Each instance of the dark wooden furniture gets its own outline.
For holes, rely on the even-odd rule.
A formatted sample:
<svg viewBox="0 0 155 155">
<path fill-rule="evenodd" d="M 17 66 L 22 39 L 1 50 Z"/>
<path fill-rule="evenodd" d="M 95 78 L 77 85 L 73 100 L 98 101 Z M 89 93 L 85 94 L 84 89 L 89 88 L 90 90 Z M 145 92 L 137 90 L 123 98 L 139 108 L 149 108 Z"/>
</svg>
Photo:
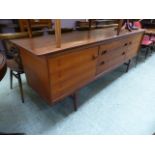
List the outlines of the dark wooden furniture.
<svg viewBox="0 0 155 155">
<path fill-rule="evenodd" d="M 77 30 L 88 30 L 91 26 L 91 29 L 102 28 L 117 27 L 118 25 L 118 24 L 117 20 L 109 20 L 101 19 L 103 20 L 99 19 L 88 19 L 90 20 L 86 20 L 76 21 L 75 26 Z"/>
<path fill-rule="evenodd" d="M 145 34 L 151 35 L 155 35 L 155 28 L 145 28 Z"/>
<path fill-rule="evenodd" d="M 44 29 L 42 28 L 46 28 L 51 29 L 53 24 L 52 25 L 52 20 L 50 19 L 30 19 L 29 21 L 31 22 L 29 24 L 31 25 L 32 31 Z M 21 32 L 23 32 L 28 30 L 28 24 L 26 19 L 19 19 L 19 24 Z"/>
<path fill-rule="evenodd" d="M 53 36 L 38 37 L 29 39 L 23 39 L 11 40 L 11 42 L 20 48 L 20 52 L 22 60 L 28 83 L 50 106 L 54 104 L 62 99 L 67 96 L 73 96 L 76 101 L 77 96 L 75 92 L 87 84 L 119 66 L 124 63 L 127 62 L 137 55 L 141 40 L 145 30 L 138 30 L 130 32 L 125 30 L 120 32 L 119 36 L 116 35 L 117 31 L 113 28 L 108 28 L 106 29 L 100 29 L 88 31 L 77 31 L 70 33 L 62 34 L 61 39 L 61 47 L 57 49 L 56 44 L 55 37 Z M 74 107 L 76 111 L 76 103 Z"/>
<path fill-rule="evenodd" d="M 142 21 L 141 19 L 142 27 L 145 28 L 155 28 L 155 19 L 143 19 Z"/>
<path fill-rule="evenodd" d="M 4 55 L 0 53 L 0 81 L 1 81 L 6 73 L 7 67 L 6 63 L 6 59 Z"/>
</svg>

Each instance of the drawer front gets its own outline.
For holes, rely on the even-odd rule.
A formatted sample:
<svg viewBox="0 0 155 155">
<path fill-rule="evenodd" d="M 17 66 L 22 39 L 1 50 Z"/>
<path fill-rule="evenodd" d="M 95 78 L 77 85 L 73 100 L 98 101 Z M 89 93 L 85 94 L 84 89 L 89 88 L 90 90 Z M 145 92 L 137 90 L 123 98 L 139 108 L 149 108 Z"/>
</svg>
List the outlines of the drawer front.
<svg viewBox="0 0 155 155">
<path fill-rule="evenodd" d="M 125 55 L 127 51 L 128 42 L 128 38 L 127 38 L 123 40 L 118 39 L 120 40 L 114 40 L 113 42 L 106 44 L 102 45 L 99 50 L 99 54 L 97 66 L 97 74 L 99 74 L 103 72 L 103 73 L 113 69 L 120 65 L 121 64 L 125 61 Z"/>
<path fill-rule="evenodd" d="M 75 51 L 59 56 L 52 58 L 48 60 L 49 68 L 50 71 L 49 74 L 51 81 L 51 85 L 52 95 L 53 99 L 57 99 L 62 96 L 67 95 L 71 93 L 77 89 L 81 87 L 87 83 L 94 78 L 96 71 L 96 67 L 98 52 L 98 47 L 93 47 L 95 48 L 90 48 L 81 50 L 79 51 Z"/>
<path fill-rule="evenodd" d="M 113 40 L 112 42 L 104 44 L 100 46 L 99 54 L 102 55 L 105 53 L 108 53 L 108 51 L 115 50 L 123 47 L 127 47 L 129 39 L 128 41 L 128 38 L 124 38 L 124 39 Z"/>
<path fill-rule="evenodd" d="M 101 51 L 99 56 L 98 61 L 99 65 L 102 61 L 111 61 L 117 57 L 122 55 L 126 55 L 125 54 L 127 51 L 127 47 L 125 46 L 122 47 L 115 49 L 110 50 L 112 49 L 107 50 L 103 50 Z"/>
<path fill-rule="evenodd" d="M 123 63 L 125 62 L 125 51 L 122 55 L 122 53 L 119 55 L 118 55 L 115 57 L 111 59 L 102 59 L 102 61 L 100 60 L 99 64 L 98 62 L 97 70 L 97 74 L 104 73 L 109 71 L 117 67 Z"/>
<path fill-rule="evenodd" d="M 126 54 L 126 60 L 127 60 L 131 59 L 137 55 L 140 45 L 141 41 L 143 35 L 142 34 L 138 34 L 134 36 L 131 36 L 129 39 L 129 41 Z"/>
</svg>

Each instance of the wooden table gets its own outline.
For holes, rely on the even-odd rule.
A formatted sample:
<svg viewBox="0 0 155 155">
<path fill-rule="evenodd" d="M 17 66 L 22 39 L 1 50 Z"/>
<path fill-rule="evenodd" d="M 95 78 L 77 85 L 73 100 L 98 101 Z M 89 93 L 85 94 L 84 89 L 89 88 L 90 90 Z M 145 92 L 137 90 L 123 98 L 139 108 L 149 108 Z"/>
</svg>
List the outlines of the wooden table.
<svg viewBox="0 0 155 155">
<path fill-rule="evenodd" d="M 6 73 L 7 68 L 6 63 L 6 59 L 4 55 L 0 53 L 0 81 L 1 81 Z"/>
<path fill-rule="evenodd" d="M 137 54 L 143 34 L 144 34 L 144 30 L 138 30 L 130 32 L 124 30 L 119 36 L 116 35 L 117 31 L 113 28 L 109 28 L 105 29 L 100 29 L 88 31 L 73 32 L 65 34 L 62 34 L 61 47 L 56 49 L 55 37 L 50 35 L 38 37 L 29 39 L 24 39 L 12 40 L 10 41 L 20 48 L 20 52 L 22 60 L 28 83 L 44 100 L 51 105 L 62 99 L 67 96 L 70 96 L 82 87 L 101 76 L 108 72 L 112 70 L 131 59 Z"/>
</svg>

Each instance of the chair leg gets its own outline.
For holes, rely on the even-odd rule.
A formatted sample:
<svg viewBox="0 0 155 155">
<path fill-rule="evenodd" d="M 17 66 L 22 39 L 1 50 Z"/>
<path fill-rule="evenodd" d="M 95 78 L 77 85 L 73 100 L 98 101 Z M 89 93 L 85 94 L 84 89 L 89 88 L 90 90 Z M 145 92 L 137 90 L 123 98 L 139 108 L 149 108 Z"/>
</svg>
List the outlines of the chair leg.
<svg viewBox="0 0 155 155">
<path fill-rule="evenodd" d="M 13 72 L 14 71 L 10 70 L 10 89 L 14 88 L 13 87 Z"/>
<path fill-rule="evenodd" d="M 128 72 L 131 62 L 131 60 L 129 60 L 127 64 L 126 73 Z"/>
<path fill-rule="evenodd" d="M 18 79 L 20 91 L 22 101 L 24 104 L 24 97 L 22 85 L 21 77 L 20 73 L 16 74 L 18 75 Z"/>
<path fill-rule="evenodd" d="M 73 105 L 74 111 L 77 111 L 77 93 L 76 92 L 72 95 L 73 101 Z"/>
</svg>

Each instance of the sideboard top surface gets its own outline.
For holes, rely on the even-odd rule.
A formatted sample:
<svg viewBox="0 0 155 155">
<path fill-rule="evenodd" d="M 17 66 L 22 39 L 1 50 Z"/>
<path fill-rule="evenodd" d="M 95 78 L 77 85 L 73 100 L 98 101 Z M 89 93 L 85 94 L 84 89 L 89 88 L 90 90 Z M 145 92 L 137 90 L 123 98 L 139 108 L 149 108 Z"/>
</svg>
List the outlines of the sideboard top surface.
<svg viewBox="0 0 155 155">
<path fill-rule="evenodd" d="M 38 56 L 42 56 L 48 54 L 54 54 L 65 50 L 72 49 L 83 46 L 103 42 L 106 40 L 108 40 L 121 37 L 127 35 L 128 35 L 145 32 L 141 29 L 139 30 L 135 30 L 131 32 L 124 30 L 123 30 L 118 37 L 116 34 L 117 33 L 115 29 L 116 28 L 107 28 L 105 29 L 99 29 L 87 31 L 75 31 L 67 33 L 62 34 L 61 43 L 61 48 L 57 48 L 56 45 L 55 39 L 55 35 L 45 35 L 37 37 L 29 38 L 17 39 L 11 40 L 11 42 L 20 47 L 24 49 L 25 49 L 33 54 Z"/>
</svg>

